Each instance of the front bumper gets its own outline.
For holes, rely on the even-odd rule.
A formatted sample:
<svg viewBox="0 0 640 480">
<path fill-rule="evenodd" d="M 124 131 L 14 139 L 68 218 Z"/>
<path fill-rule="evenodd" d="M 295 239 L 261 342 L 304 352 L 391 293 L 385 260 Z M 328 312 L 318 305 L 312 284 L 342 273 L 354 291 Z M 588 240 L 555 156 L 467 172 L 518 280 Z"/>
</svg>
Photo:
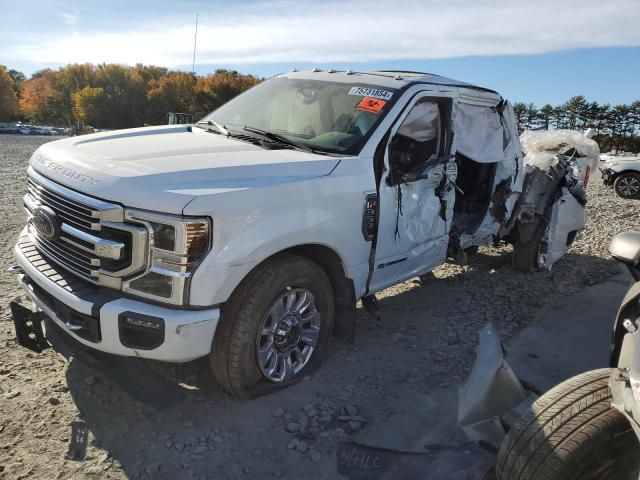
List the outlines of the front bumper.
<svg viewBox="0 0 640 480">
<path fill-rule="evenodd" d="M 22 272 L 18 275 L 21 286 L 27 295 L 42 312 L 76 340 L 89 347 L 108 353 L 125 356 L 132 356 L 170 362 L 186 362 L 210 354 L 214 334 L 220 317 L 220 310 L 216 308 L 201 310 L 182 310 L 163 307 L 119 296 L 116 292 L 101 289 L 80 280 L 46 259 L 30 244 L 28 236 L 21 236 L 15 248 L 16 261 Z M 145 325 L 162 325 L 161 337 L 157 329 L 153 333 L 160 342 L 137 341 L 135 334 L 131 335 L 131 325 L 123 324 L 127 318 L 135 319 L 134 329 L 144 332 Z M 133 346 L 138 342 L 142 347 Z"/>
<path fill-rule="evenodd" d="M 612 186 L 615 179 L 615 176 L 613 172 L 607 169 L 600 169 L 600 170 L 602 174 L 602 180 L 605 186 Z"/>
</svg>

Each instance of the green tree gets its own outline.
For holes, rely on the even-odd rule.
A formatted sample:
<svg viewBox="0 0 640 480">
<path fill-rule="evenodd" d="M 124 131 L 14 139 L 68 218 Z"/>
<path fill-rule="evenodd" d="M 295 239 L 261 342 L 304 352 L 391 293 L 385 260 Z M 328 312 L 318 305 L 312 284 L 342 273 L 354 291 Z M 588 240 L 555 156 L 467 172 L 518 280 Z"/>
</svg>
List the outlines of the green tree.
<svg viewBox="0 0 640 480">
<path fill-rule="evenodd" d="M 105 109 L 106 103 L 106 98 L 104 88 L 85 86 L 84 88 L 72 94 L 74 118 L 84 122 L 89 125 L 96 125 L 102 121 L 102 113 Z"/>
<path fill-rule="evenodd" d="M 539 111 L 538 117 L 539 123 L 540 128 L 547 130 L 550 128 L 552 120 L 554 116 L 554 107 L 549 104 L 545 104 Z"/>
<path fill-rule="evenodd" d="M 142 125 L 143 121 L 146 102 L 146 85 L 139 73 L 132 68 L 116 64 L 100 64 L 96 69 L 94 82 L 92 86 L 102 88 L 106 97 L 104 109 L 100 118 L 96 120 L 96 126 L 103 128 L 125 128 Z"/>
<path fill-rule="evenodd" d="M 517 124 L 518 130 L 521 133 L 524 129 L 524 125 L 526 112 L 527 108 L 527 104 L 520 102 L 515 102 L 513 105 L 514 112 Z"/>
<path fill-rule="evenodd" d="M 80 91 L 84 88 L 93 84 L 95 76 L 95 67 L 91 64 L 86 63 L 84 64 L 70 64 L 60 69 L 54 73 L 53 86 L 53 93 L 51 101 L 51 106 L 52 114 L 58 121 L 68 125 L 74 124 L 75 120 L 79 120 L 74 115 L 74 94 Z"/>
<path fill-rule="evenodd" d="M 583 95 L 571 97 L 564 105 L 563 108 L 567 123 L 567 128 L 572 129 L 576 129 L 580 128 L 584 121 L 585 113 L 587 106 L 587 101 Z"/>
<path fill-rule="evenodd" d="M 18 95 L 24 82 L 27 79 L 24 73 L 18 71 L 14 69 L 11 69 L 7 71 L 13 82 L 14 88 L 14 92 Z"/>
<path fill-rule="evenodd" d="M 526 105 L 524 112 L 524 119 L 523 117 L 524 124 L 524 128 L 527 130 L 533 129 L 535 127 L 538 117 L 539 113 L 537 108 L 532 102 Z"/>
</svg>

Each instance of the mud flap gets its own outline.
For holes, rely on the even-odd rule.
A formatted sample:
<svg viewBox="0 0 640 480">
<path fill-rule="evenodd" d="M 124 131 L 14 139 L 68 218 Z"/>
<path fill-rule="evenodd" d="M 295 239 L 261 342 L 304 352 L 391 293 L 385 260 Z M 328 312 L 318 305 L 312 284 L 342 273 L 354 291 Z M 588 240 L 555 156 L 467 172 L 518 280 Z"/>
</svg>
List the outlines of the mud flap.
<svg viewBox="0 0 640 480">
<path fill-rule="evenodd" d="M 45 338 L 44 332 L 42 328 L 42 323 L 45 317 L 43 312 L 35 312 L 28 308 L 12 300 L 10 304 L 11 312 L 18 344 L 37 353 L 41 353 L 45 349 L 49 347 L 49 345 Z"/>
<path fill-rule="evenodd" d="M 339 444 L 336 452 L 337 468 L 337 473 L 349 479 L 368 480 L 439 480 L 443 479 L 458 480 L 480 480 L 485 479 L 495 463 L 495 455 L 475 444 L 469 443 L 456 448 L 443 450 L 419 452 L 400 451 L 360 445 L 355 443 L 344 442 Z"/>
</svg>

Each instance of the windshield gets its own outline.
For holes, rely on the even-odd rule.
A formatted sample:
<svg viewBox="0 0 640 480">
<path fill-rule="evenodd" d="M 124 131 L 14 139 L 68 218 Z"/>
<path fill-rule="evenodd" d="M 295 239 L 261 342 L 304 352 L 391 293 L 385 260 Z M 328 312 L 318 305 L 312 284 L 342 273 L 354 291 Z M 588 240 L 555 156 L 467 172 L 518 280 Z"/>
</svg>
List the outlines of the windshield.
<svg viewBox="0 0 640 480">
<path fill-rule="evenodd" d="M 377 124 L 387 112 L 396 91 L 362 84 L 356 85 L 324 81 L 275 77 L 264 82 L 233 99 L 204 118 L 202 122 L 214 122 L 222 126 L 231 133 L 246 133 L 245 127 L 274 133 L 310 149 L 328 153 L 357 154 Z"/>
</svg>

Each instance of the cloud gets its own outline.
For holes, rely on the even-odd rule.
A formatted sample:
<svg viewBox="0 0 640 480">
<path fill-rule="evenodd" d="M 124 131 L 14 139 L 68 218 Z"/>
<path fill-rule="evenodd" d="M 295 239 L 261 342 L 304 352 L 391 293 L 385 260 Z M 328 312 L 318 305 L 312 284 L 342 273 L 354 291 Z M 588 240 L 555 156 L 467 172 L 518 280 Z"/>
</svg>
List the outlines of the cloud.
<svg viewBox="0 0 640 480">
<path fill-rule="evenodd" d="M 428 0 L 383 2 L 378 0 L 343 2 L 332 0 L 327 2 L 271 1 L 228 7 L 199 5 L 192 10 L 200 13 L 198 36 L 197 64 L 243 64 L 293 62 L 316 62 L 320 63 L 412 59 L 434 59 L 476 55 L 535 54 L 577 48 L 624 46 L 640 46 L 640 31 L 636 24 L 640 14 L 640 2 L 636 0 L 451 0 L 447 2 Z M 191 63 L 193 45 L 194 17 L 185 15 L 185 7 L 174 12 L 141 14 L 131 18 L 112 16 L 111 27 L 104 17 L 98 27 L 78 28 L 79 11 L 61 14 L 68 27 L 62 31 L 25 36 L 25 42 L 5 42 L 0 58 L 20 58 L 34 63 L 59 64 L 74 62 L 115 62 L 131 64 L 139 62 L 173 66 Z"/>
<path fill-rule="evenodd" d="M 63 12 L 60 14 L 65 24 L 70 27 L 74 28 L 78 26 L 79 18 L 79 12 L 76 8 L 74 11 L 67 12 Z"/>
</svg>

